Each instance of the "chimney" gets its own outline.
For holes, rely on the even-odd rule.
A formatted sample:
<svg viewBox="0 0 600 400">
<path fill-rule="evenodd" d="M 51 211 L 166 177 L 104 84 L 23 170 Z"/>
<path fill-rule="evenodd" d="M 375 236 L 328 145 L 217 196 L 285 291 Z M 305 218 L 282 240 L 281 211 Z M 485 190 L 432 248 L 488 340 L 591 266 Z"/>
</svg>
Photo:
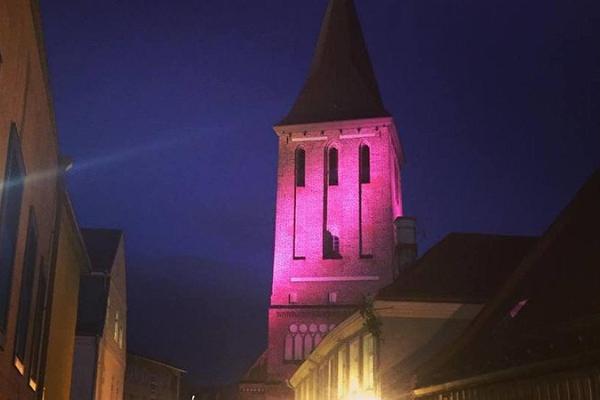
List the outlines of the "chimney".
<svg viewBox="0 0 600 400">
<path fill-rule="evenodd" d="M 403 216 L 395 219 L 394 223 L 395 227 L 396 246 L 395 251 L 395 275 L 397 276 L 399 272 L 416 261 L 417 257 L 416 228 L 416 219 L 413 217 L 407 217 Z"/>
</svg>

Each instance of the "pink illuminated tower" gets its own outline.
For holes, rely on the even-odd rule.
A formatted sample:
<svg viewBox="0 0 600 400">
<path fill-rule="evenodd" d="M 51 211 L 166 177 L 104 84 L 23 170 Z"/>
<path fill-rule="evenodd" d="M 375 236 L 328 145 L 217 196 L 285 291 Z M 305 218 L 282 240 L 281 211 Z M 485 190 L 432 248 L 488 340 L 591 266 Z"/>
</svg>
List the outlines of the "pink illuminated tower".
<svg viewBox="0 0 600 400">
<path fill-rule="evenodd" d="M 391 283 L 395 273 L 394 255 L 396 247 L 394 221 L 403 214 L 400 181 L 400 167 L 402 163 L 402 150 L 393 120 L 384 107 L 352 0 L 330 0 L 323 23 L 309 75 L 294 105 L 286 117 L 274 127 L 279 141 L 279 151 L 273 281 L 268 323 L 268 348 L 246 375 L 240 386 L 242 399 L 285 399 L 292 394 L 285 384 L 298 365 L 333 327 L 353 312 L 366 296 L 374 294 L 382 287 Z"/>
</svg>

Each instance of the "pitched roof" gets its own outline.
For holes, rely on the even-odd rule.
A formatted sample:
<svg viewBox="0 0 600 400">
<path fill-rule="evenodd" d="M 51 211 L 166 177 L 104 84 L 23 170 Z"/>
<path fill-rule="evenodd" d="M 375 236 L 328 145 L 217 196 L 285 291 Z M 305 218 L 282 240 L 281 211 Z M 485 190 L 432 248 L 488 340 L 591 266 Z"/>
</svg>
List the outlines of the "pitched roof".
<svg viewBox="0 0 600 400">
<path fill-rule="evenodd" d="M 560 358 L 579 354 L 583 355 L 600 350 L 600 297 L 598 291 L 600 282 L 600 169 L 587 182 L 549 228 L 507 281 L 458 341 L 425 365 L 418 374 L 418 381 L 421 386 L 435 384 Z"/>
<path fill-rule="evenodd" d="M 466 233 L 450 233 L 422 256 L 410 267 L 401 272 L 400 276 L 390 285 L 380 290 L 377 298 L 383 300 L 439 301 L 470 303 L 482 303 L 488 300 L 513 271 L 524 256 L 538 239 L 530 237 Z"/>
<path fill-rule="evenodd" d="M 119 244 L 123 234 L 122 230 L 108 229 L 94 229 L 86 228 L 81 230 L 83 237 L 92 265 L 92 270 L 95 272 L 99 272 L 110 273 Z"/>
<path fill-rule="evenodd" d="M 389 116 L 384 107 L 354 4 L 352 0 L 330 0 L 322 25 L 309 75 L 295 103 L 288 114 L 278 125 L 289 125 L 307 123 L 357 119 Z"/>
</svg>

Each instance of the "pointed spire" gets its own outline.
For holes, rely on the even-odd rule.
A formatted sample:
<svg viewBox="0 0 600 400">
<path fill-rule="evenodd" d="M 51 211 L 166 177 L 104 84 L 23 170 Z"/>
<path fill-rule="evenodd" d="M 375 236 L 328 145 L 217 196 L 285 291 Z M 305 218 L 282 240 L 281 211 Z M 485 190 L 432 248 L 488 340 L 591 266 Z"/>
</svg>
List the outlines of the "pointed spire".
<svg viewBox="0 0 600 400">
<path fill-rule="evenodd" d="M 353 0 L 330 0 L 323 22 L 309 76 L 295 103 L 289 113 L 278 125 L 288 125 L 306 123 L 357 119 L 388 116 L 388 112 L 384 108 Z"/>
</svg>

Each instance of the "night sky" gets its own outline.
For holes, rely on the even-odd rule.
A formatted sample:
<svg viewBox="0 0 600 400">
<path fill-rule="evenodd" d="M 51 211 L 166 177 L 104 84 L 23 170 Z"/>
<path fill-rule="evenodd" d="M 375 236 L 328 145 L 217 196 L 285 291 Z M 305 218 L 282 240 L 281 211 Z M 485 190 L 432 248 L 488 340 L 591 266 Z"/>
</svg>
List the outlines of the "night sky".
<svg viewBox="0 0 600 400">
<path fill-rule="evenodd" d="M 69 188 L 82 227 L 118 227 L 126 232 L 129 308 L 128 343 L 130 350 L 175 363 L 204 383 L 235 381 L 265 346 L 273 244 L 277 143 L 271 126 L 287 113 L 307 74 L 326 0 L 81 0 L 42 0 L 44 30 L 62 152 L 74 158 L 74 167 L 69 173 Z M 386 107 L 394 116 L 408 160 L 402 173 L 406 214 L 417 217 L 421 252 L 452 231 L 539 235 L 600 163 L 600 1 L 498 0 L 355 0 Z"/>
</svg>

